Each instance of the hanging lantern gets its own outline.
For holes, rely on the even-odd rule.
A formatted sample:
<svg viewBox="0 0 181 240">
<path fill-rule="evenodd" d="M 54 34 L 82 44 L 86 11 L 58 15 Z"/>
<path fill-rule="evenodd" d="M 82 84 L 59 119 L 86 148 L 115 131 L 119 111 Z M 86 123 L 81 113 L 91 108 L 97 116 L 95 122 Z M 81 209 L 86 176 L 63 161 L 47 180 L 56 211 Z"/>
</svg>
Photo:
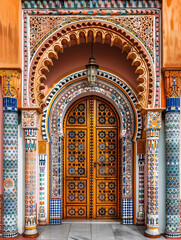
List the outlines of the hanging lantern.
<svg viewBox="0 0 181 240">
<path fill-rule="evenodd" d="M 97 78 L 97 70 L 99 67 L 100 66 L 96 64 L 95 59 L 92 55 L 89 59 L 89 62 L 86 66 L 87 72 L 88 82 L 90 86 L 94 86 L 96 82 Z"/>
<path fill-rule="evenodd" d="M 86 66 L 87 72 L 88 82 L 90 86 L 94 86 L 96 82 L 97 78 L 97 70 L 99 67 L 100 66 L 96 64 L 95 59 L 93 56 L 93 38 L 92 36 L 91 52 L 91 57 L 89 58 L 89 62 Z"/>
</svg>

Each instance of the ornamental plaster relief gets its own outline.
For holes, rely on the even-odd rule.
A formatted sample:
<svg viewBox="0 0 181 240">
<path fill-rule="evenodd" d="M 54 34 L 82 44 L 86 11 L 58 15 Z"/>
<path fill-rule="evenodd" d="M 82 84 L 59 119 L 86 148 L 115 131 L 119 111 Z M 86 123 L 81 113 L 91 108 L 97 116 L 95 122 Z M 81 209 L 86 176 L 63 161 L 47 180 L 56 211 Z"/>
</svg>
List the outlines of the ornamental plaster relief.
<svg viewBox="0 0 181 240">
<path fill-rule="evenodd" d="M 154 16 L 150 15 L 148 16 L 126 16 L 117 17 L 119 16 L 109 17 L 92 17 L 86 18 L 88 17 L 56 16 L 30 16 L 30 45 L 31 57 L 37 49 L 45 39 L 57 30 L 67 25 L 72 22 L 86 21 L 89 20 L 97 20 L 107 22 L 109 22 L 127 30 L 137 37 L 146 47 L 154 61 Z"/>
<path fill-rule="evenodd" d="M 23 110 L 22 113 L 22 128 L 35 129 L 39 129 L 39 112 L 38 114 L 37 110 L 26 110 L 28 111 Z"/>
<path fill-rule="evenodd" d="M 95 21 L 90 20 L 77 23 L 70 23 L 69 26 L 56 33 L 46 40 L 39 49 L 34 56 L 32 60 L 32 64 L 35 65 L 30 71 L 30 86 L 34 86 L 33 88 L 31 87 L 30 96 L 31 104 L 34 106 L 38 105 L 41 109 L 45 106 L 43 101 L 44 95 L 41 90 L 44 89 L 44 80 L 46 80 L 45 72 L 49 71 L 48 65 L 53 66 L 52 58 L 58 59 L 58 51 L 63 52 L 64 46 L 71 47 L 73 40 L 76 44 L 80 44 L 81 37 L 85 38 L 85 42 L 88 42 L 92 35 L 95 43 L 99 37 L 103 43 L 108 42 L 112 47 L 115 43 L 121 46 L 122 52 L 127 52 L 127 59 L 131 60 L 133 66 L 136 66 L 136 70 L 135 73 L 139 75 L 137 79 L 139 83 L 137 87 L 139 91 L 138 96 L 139 101 L 138 108 L 140 109 L 148 104 L 153 106 L 154 102 L 153 100 L 154 94 L 153 87 L 154 89 L 154 71 L 152 63 L 149 55 L 146 51 L 144 54 L 140 54 L 142 50 L 141 45 L 137 46 L 132 42 L 136 40 L 133 35 L 127 36 L 125 36 L 120 28 L 116 28 L 112 23 L 108 23 L 100 21 Z M 148 82 L 150 87 L 148 94 L 147 88 Z M 132 40 L 128 40 L 128 38 L 132 38 Z M 147 65 L 147 61 L 151 63 Z M 127 31 L 126 33 L 128 35 L 130 34 Z M 41 57 L 37 56 L 41 54 Z"/>
</svg>

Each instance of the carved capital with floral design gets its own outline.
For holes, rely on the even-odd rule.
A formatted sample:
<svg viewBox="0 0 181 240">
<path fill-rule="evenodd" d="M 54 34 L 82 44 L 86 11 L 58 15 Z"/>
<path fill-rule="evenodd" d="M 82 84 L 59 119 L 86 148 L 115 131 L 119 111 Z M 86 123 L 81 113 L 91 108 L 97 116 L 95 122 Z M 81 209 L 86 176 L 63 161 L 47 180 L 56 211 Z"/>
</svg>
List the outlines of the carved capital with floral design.
<svg viewBox="0 0 181 240">
<path fill-rule="evenodd" d="M 166 108 L 161 108 L 155 109 L 157 108 L 151 109 L 147 109 L 149 108 L 145 109 L 141 112 L 143 115 L 144 122 L 144 126 L 145 130 L 150 130 L 148 129 L 156 130 L 160 130 L 162 126 L 161 124 L 162 122 L 162 111 L 166 110 L 164 109 Z"/>
<path fill-rule="evenodd" d="M 30 129 L 39 129 L 39 125 L 40 115 L 38 111 L 36 110 L 23 110 L 22 113 L 22 128 L 27 129 L 27 128 Z"/>
<path fill-rule="evenodd" d="M 20 78 L 21 74 L 19 69 L 0 69 L 0 76 L 2 80 L 2 93 L 3 97 L 6 97 L 17 98 L 18 94 L 18 88 L 20 85 Z"/>
<path fill-rule="evenodd" d="M 165 86 L 165 90 L 167 100 L 169 98 L 180 98 L 180 94 L 181 78 L 181 71 L 178 71 L 168 70 L 164 72 Z"/>
</svg>

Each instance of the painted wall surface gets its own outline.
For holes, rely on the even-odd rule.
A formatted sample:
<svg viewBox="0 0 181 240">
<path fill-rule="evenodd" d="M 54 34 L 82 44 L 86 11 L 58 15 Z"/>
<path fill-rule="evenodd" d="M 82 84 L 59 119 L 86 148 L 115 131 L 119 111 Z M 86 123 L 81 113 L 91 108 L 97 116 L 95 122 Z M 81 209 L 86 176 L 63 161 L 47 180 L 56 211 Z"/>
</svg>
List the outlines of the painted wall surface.
<svg viewBox="0 0 181 240">
<path fill-rule="evenodd" d="M 109 69 L 127 79 L 136 90 L 138 83 L 136 80 L 138 76 L 135 72 L 135 67 L 131 66 L 131 60 L 126 59 L 127 55 L 122 53 L 121 49 L 117 47 L 111 47 L 107 44 L 96 43 L 94 47 L 94 55 L 97 64 L 101 67 Z M 80 44 L 79 46 L 75 45 L 69 48 L 65 49 L 63 55 L 61 52 L 59 55 L 59 60 L 54 60 L 54 66 L 49 68 L 50 72 L 46 74 L 48 80 L 44 82 L 46 83 L 45 93 L 51 85 L 59 78 L 63 75 L 78 68 L 83 67 L 89 62 L 89 58 L 91 55 L 91 43 L 88 44 Z"/>
<path fill-rule="evenodd" d="M 162 14 L 163 34 L 163 66 L 164 68 L 169 67 L 181 67 L 181 17 L 180 19 L 181 13 L 181 0 L 163 0 L 162 3 Z"/>
<path fill-rule="evenodd" d="M 22 37 L 21 28 L 21 1 L 19 0 L 1 0 L 0 3 L 0 56 L 0 68 L 21 68 L 21 35 Z"/>
<path fill-rule="evenodd" d="M 25 212 L 25 161 L 24 150 L 23 145 L 24 147 L 23 140 L 23 135 L 22 124 L 19 124 L 18 127 L 18 147 L 19 145 L 18 152 L 18 231 L 21 235 L 24 231 Z"/>
<path fill-rule="evenodd" d="M 166 222 L 165 215 L 165 190 L 166 192 L 165 185 L 166 178 L 165 173 L 165 130 L 164 121 L 162 121 L 162 128 L 160 131 L 159 148 L 159 181 L 158 185 L 159 191 L 158 197 L 159 211 L 159 229 L 160 233 L 164 233 L 165 231 L 165 220 Z"/>
</svg>

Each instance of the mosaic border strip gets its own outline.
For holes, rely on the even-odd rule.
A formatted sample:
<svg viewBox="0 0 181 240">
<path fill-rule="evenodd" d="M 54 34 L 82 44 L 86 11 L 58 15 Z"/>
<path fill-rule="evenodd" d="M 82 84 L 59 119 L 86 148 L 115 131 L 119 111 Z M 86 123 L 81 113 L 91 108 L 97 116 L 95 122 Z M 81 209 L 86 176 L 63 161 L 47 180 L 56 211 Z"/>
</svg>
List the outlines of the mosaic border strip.
<svg viewBox="0 0 181 240">
<path fill-rule="evenodd" d="M 108 1 L 100 0 L 102 1 L 97 0 L 91 1 L 93 0 L 78 0 L 72 1 L 74 0 L 69 1 L 63 0 L 44 0 L 40 1 L 30 0 L 22 0 L 23 8 L 44 8 L 48 9 L 61 8 L 65 9 L 72 8 L 80 9 L 81 8 L 90 8 L 88 9 L 95 8 L 131 8 L 129 7 L 136 8 L 161 8 L 161 1 L 159 0 L 152 1 L 147 0 L 143 1 L 139 0 L 129 0 L 131 1 L 125 0 L 116 0 Z"/>
</svg>

